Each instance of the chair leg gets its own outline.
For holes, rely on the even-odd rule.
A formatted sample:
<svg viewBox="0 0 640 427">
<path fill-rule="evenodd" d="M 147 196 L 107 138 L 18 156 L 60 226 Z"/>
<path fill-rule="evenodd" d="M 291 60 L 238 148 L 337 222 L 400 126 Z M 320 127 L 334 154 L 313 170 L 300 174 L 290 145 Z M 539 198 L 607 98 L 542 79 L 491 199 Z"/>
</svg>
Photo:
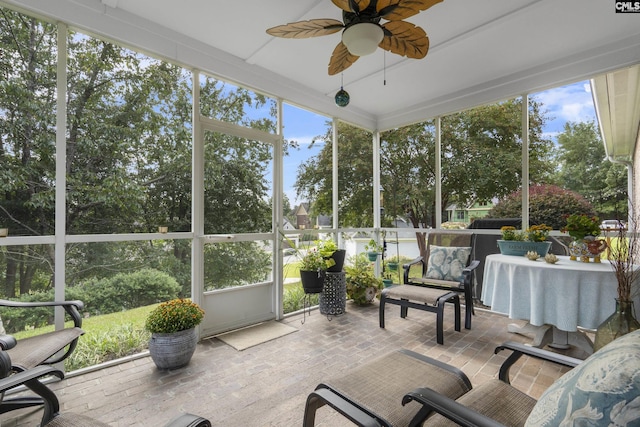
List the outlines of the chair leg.
<svg viewBox="0 0 640 427">
<path fill-rule="evenodd" d="M 468 300 L 469 299 L 465 298 L 465 329 L 471 330 L 471 324 L 473 308 L 473 302 Z"/>
<path fill-rule="evenodd" d="M 444 306 L 444 302 L 439 302 L 438 305 L 438 309 L 436 313 L 436 322 L 437 342 L 438 344 L 443 345 L 443 328 Z"/>
<path fill-rule="evenodd" d="M 384 316 L 385 318 L 385 312 L 386 296 L 383 292 L 380 297 L 379 312 L 379 324 L 380 328 L 385 328 L 385 321 Z"/>
<path fill-rule="evenodd" d="M 456 295 L 453 301 L 454 307 L 454 312 L 455 320 L 454 318 L 455 326 L 455 330 L 460 332 L 461 328 L 461 310 L 459 297 L 460 296 Z"/>
<path fill-rule="evenodd" d="M 400 314 L 401 312 L 401 318 L 406 318 L 408 313 L 408 307 L 404 305 L 401 305 Z M 403 298 L 400 300 L 404 301 L 408 301 L 409 300 Z"/>
</svg>

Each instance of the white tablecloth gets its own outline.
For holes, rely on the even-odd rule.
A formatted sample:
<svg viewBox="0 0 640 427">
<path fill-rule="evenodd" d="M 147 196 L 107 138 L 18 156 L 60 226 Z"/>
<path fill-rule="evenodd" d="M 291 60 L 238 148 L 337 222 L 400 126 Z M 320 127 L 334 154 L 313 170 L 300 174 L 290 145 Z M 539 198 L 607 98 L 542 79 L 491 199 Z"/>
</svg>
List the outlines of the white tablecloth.
<svg viewBox="0 0 640 427">
<path fill-rule="evenodd" d="M 617 282 L 611 265 L 605 259 L 600 263 L 585 263 L 578 261 L 571 261 L 567 256 L 561 256 L 555 265 L 547 263 L 543 260 L 532 261 L 524 257 L 497 254 L 486 256 L 481 300 L 494 311 L 507 314 L 510 318 L 528 320 L 533 326 L 552 325 L 563 331 L 577 331 L 577 326 L 594 329 L 615 311 L 615 299 L 617 295 Z M 636 299 L 635 306 L 640 303 Z"/>
</svg>

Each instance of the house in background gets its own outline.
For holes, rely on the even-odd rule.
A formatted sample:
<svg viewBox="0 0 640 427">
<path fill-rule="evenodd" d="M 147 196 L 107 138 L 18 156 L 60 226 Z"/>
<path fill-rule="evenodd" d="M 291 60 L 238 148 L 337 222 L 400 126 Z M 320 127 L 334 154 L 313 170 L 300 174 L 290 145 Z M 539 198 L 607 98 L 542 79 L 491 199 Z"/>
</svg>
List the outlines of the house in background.
<svg viewBox="0 0 640 427">
<path fill-rule="evenodd" d="M 309 210 L 309 203 L 302 203 L 296 207 L 295 211 L 295 215 L 296 219 L 295 226 L 296 229 L 307 229 L 311 228 L 311 223 L 308 212 Z"/>
<path fill-rule="evenodd" d="M 490 201 L 486 201 L 482 202 L 476 202 L 469 207 L 463 208 L 458 208 L 458 205 L 453 204 L 446 208 L 447 216 L 447 221 L 449 222 L 464 223 L 468 225 L 476 219 L 482 218 L 486 217 L 491 209 L 494 205 L 494 203 Z"/>
</svg>

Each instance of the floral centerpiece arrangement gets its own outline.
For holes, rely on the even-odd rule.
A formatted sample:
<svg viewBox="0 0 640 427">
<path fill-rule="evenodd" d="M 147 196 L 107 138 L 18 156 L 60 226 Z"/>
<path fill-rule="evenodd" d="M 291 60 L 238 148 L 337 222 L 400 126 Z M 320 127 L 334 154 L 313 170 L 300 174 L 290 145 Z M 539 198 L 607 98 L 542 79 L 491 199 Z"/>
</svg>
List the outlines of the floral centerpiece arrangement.
<svg viewBox="0 0 640 427">
<path fill-rule="evenodd" d="M 566 226 L 560 230 L 563 232 L 568 233 L 574 240 L 583 240 L 587 237 L 590 236 L 594 238 L 600 234 L 600 222 L 598 217 L 593 216 L 589 216 L 585 214 L 571 214 L 566 217 Z"/>
<path fill-rule="evenodd" d="M 518 230 L 513 226 L 503 226 L 501 228 L 502 240 L 509 241 L 523 241 L 524 239 L 524 233 Z"/>
<path fill-rule="evenodd" d="M 187 299 L 179 299 L 181 298 L 161 303 L 158 307 L 151 311 L 146 320 L 145 327 L 150 333 L 173 333 L 193 328 L 201 322 L 205 313 L 197 304 Z"/>
<path fill-rule="evenodd" d="M 543 224 L 538 225 L 534 225 L 528 228 L 526 231 L 527 240 L 534 242 L 542 242 L 546 241 L 549 234 L 552 228 Z"/>
</svg>

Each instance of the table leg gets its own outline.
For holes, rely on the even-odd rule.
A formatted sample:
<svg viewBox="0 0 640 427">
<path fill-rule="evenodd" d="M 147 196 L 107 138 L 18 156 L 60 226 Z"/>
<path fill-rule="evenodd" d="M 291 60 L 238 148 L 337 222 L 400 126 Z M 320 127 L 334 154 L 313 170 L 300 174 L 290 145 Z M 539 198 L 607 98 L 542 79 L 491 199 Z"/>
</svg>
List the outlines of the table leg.
<svg viewBox="0 0 640 427">
<path fill-rule="evenodd" d="M 579 331 L 568 333 L 568 344 L 572 345 L 583 350 L 588 354 L 593 354 L 594 350 L 594 345 L 590 338 L 582 331 L 578 330 Z"/>
<path fill-rule="evenodd" d="M 528 323 L 522 326 L 515 324 L 508 324 L 508 332 L 515 333 L 527 336 L 534 335 L 531 346 L 541 348 L 553 341 L 552 327 L 549 325 L 535 326 Z"/>
<path fill-rule="evenodd" d="M 515 324 L 508 324 L 508 332 L 529 336 L 533 335 L 531 346 L 541 348 L 548 344 L 552 348 L 564 350 L 568 349 L 573 345 L 589 354 L 593 354 L 593 343 L 589 337 L 582 331 L 569 332 L 561 330 L 552 325 L 535 326 L 528 323 L 522 326 Z"/>
<path fill-rule="evenodd" d="M 552 341 L 549 345 L 550 347 L 561 350 L 565 350 L 570 348 L 569 341 L 569 332 L 567 331 L 560 330 L 554 326 L 552 329 L 553 331 L 553 337 Z"/>
</svg>

